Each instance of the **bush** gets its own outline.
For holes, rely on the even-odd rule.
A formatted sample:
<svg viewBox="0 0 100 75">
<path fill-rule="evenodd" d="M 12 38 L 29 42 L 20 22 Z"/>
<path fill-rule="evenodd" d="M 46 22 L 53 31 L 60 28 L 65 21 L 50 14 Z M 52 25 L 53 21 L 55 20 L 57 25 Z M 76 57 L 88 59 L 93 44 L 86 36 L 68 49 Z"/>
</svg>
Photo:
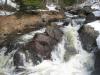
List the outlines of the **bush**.
<svg viewBox="0 0 100 75">
<path fill-rule="evenodd" d="M 75 4 L 76 2 L 76 0 L 63 0 L 64 4 L 68 6 L 71 5 Z"/>
<path fill-rule="evenodd" d="M 35 8 L 33 9 L 38 8 L 43 8 L 44 7 L 43 4 L 42 0 L 23 0 L 23 4 L 28 7 L 31 8 Z"/>
</svg>

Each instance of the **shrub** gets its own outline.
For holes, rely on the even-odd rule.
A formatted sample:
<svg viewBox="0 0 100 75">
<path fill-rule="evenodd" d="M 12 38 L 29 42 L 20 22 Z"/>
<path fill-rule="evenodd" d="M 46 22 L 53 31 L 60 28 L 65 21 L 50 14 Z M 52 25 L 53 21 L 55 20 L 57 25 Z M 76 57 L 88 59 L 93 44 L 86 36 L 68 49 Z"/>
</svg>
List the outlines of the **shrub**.
<svg viewBox="0 0 100 75">
<path fill-rule="evenodd" d="M 71 5 L 75 4 L 76 2 L 76 0 L 63 0 L 64 4 L 68 6 Z"/>
<path fill-rule="evenodd" d="M 43 8 L 44 7 L 43 4 L 42 0 L 23 0 L 23 4 L 26 6 L 30 7 L 31 8 L 35 8 L 33 9 L 38 8 Z"/>
</svg>

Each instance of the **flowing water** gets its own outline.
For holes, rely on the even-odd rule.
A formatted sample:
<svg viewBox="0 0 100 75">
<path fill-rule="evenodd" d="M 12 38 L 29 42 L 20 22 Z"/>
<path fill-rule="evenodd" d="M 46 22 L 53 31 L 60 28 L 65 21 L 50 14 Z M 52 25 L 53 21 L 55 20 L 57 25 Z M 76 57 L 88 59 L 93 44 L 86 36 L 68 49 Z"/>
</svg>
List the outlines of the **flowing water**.
<svg viewBox="0 0 100 75">
<path fill-rule="evenodd" d="M 69 25 L 64 27 L 63 26 L 62 30 L 64 33 L 63 38 L 62 36 L 62 41 L 56 46 L 55 47 L 51 54 L 52 60 L 43 60 L 43 62 L 38 65 L 34 66 L 31 61 L 31 59 L 28 63 L 24 61 L 27 58 L 23 57 L 25 56 L 22 52 L 21 55 L 22 55 L 24 64 L 23 68 L 25 69 L 24 71 L 16 73 L 17 72 L 14 72 L 15 67 L 12 65 L 14 65 L 13 62 L 13 56 L 16 50 L 13 51 L 6 56 L 4 54 L 8 48 L 4 47 L 0 50 L 0 75 L 90 75 L 93 70 L 94 64 L 94 57 L 93 53 L 89 53 L 84 50 L 83 49 L 81 43 L 79 39 L 78 33 L 76 28 L 71 26 L 72 25 Z M 24 44 L 32 39 L 32 38 L 35 34 L 36 33 L 43 33 L 45 30 L 45 28 L 43 29 L 29 33 L 29 34 L 24 35 L 17 39 L 20 44 Z"/>
<path fill-rule="evenodd" d="M 85 51 L 82 47 L 81 43 L 79 39 L 78 31 L 77 30 L 79 29 L 79 25 L 77 29 L 77 25 L 76 20 L 72 20 L 73 24 L 74 24 L 73 27 L 70 23 L 68 26 L 64 26 L 64 27 L 60 29 L 62 30 L 64 34 L 62 38 L 62 41 L 57 44 L 53 50 L 52 49 L 51 56 L 52 60 L 44 60 L 39 64 L 35 66 L 34 65 L 29 57 L 28 59 L 30 59 L 29 62 L 26 62 L 25 54 L 21 53 L 20 54 L 23 59 L 24 66 L 19 66 L 24 69 L 23 71 L 19 72 L 15 72 L 15 67 L 13 62 L 13 58 L 15 53 L 17 49 L 15 49 L 10 53 L 6 56 L 4 54 L 7 50 L 6 46 L 5 48 L 4 46 L 1 50 L 0 48 L 0 75 L 91 75 L 92 70 L 93 72 L 94 66 L 94 55 L 93 53 L 89 53 Z M 26 34 L 17 39 L 16 38 L 16 43 L 19 43 L 21 45 L 25 44 L 30 41 L 31 41 L 35 34 L 38 33 L 43 33 L 45 32 L 45 28 L 43 29 L 39 29 L 41 30 L 31 32 L 28 34 Z M 56 5 L 51 3 L 53 2 L 51 1 L 52 2 L 47 2 L 47 6 L 49 10 L 56 10 Z M 69 16 L 69 17 L 73 17 L 73 15 L 69 15 L 68 13 L 65 14 Z M 61 26 L 61 24 L 63 23 L 59 22 Z M 49 1 L 51 0 L 46 0 Z M 54 0 L 57 1 L 59 0 Z M 82 20 L 84 20 L 83 18 Z"/>
</svg>

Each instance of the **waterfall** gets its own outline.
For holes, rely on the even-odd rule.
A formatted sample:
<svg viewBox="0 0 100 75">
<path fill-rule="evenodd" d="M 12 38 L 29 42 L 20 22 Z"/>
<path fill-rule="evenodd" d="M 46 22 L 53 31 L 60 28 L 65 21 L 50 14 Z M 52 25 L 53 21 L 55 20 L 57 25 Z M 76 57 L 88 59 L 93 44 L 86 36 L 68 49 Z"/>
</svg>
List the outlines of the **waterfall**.
<svg viewBox="0 0 100 75">
<path fill-rule="evenodd" d="M 89 53 L 85 51 L 82 47 L 81 43 L 79 39 L 77 30 L 76 28 L 71 26 L 72 25 L 67 25 L 69 26 L 66 26 L 62 28 L 61 28 L 64 33 L 63 38 L 62 36 L 62 41 L 56 46 L 55 47 L 51 54 L 52 60 L 43 60 L 43 62 L 36 66 L 33 66 L 31 63 L 33 62 L 26 63 L 28 62 L 24 62 L 25 66 L 23 67 L 25 70 L 25 71 L 17 73 L 17 74 L 13 72 L 14 68 L 12 61 L 13 61 L 12 57 L 13 57 L 14 52 L 13 52 L 7 56 L 4 56 L 4 52 L 8 49 L 4 48 L 2 48 L 0 53 L 0 74 L 9 75 L 90 75 L 92 71 L 94 66 L 93 67 L 94 63 L 94 57 L 93 53 Z M 33 32 L 26 35 L 22 36 L 18 42 L 23 43 L 27 42 L 30 39 L 28 38 L 32 38 L 32 35 L 33 37 L 35 33 L 43 33 L 44 31 L 45 30 Z M 23 53 L 22 56 L 24 56 Z M 25 42 L 22 42 L 23 41 Z M 24 59 L 25 61 L 25 58 Z"/>
<path fill-rule="evenodd" d="M 5 56 L 4 53 L 5 53 L 7 49 L 8 48 L 4 47 L 0 50 L 0 75 L 12 75 L 13 71 L 15 67 L 13 65 L 13 55 L 15 52 L 16 51 L 11 52 L 8 56 Z"/>
<path fill-rule="evenodd" d="M 30 69 L 28 66 L 29 71 L 30 71 L 32 72 L 28 75 L 90 75 L 93 69 L 94 61 L 93 54 L 91 53 L 89 53 L 83 50 L 81 44 L 79 40 L 78 34 L 75 28 L 74 28 L 70 26 L 66 27 L 63 29 L 64 33 L 64 37 L 63 35 L 62 40 L 58 45 L 58 47 L 57 45 L 52 53 L 52 57 L 53 61 L 49 60 L 45 60 L 40 64 L 34 67 L 30 67 Z M 67 45 L 71 47 L 67 48 L 70 50 L 67 50 L 64 46 L 67 41 L 68 43 Z M 72 47 L 75 48 L 74 54 L 73 51 L 68 51 L 71 50 Z M 66 61 L 65 59 L 66 58 L 65 57 L 70 59 Z M 68 39 L 69 38 L 71 39 Z"/>
<path fill-rule="evenodd" d="M 79 26 L 82 25 L 85 20 L 84 18 L 79 19 L 75 18 L 77 19 L 73 19 L 72 22 L 73 25 L 72 26 L 70 22 L 68 26 L 62 26 L 61 29 L 63 32 L 64 33 L 62 39 L 58 44 L 54 46 L 54 48 L 51 53 L 51 60 L 46 60 L 46 59 L 41 62 L 40 64 L 36 65 L 33 64 L 31 58 L 28 58 L 29 61 L 28 62 L 24 61 L 26 60 L 25 54 L 22 52 L 20 52 L 21 58 L 22 56 L 22 61 L 24 64 L 24 66 L 19 66 L 24 69 L 23 71 L 19 72 L 15 72 L 15 67 L 13 61 L 14 61 L 13 58 L 15 53 L 17 49 L 13 50 L 12 52 L 5 56 L 4 54 L 7 50 L 6 46 L 5 48 L 4 46 L 1 50 L 0 48 L 0 75 L 91 75 L 92 70 L 93 72 L 94 66 L 94 55 L 93 53 L 89 53 L 85 51 L 82 47 L 79 37 L 78 32 Z M 20 37 L 16 39 L 16 43 L 20 44 L 21 45 L 25 44 L 24 45 L 28 42 L 32 40 L 32 39 L 36 33 L 44 33 L 46 29 L 47 28 L 44 28 L 42 29 L 28 33 L 28 34 L 23 35 Z M 58 23 L 59 27 L 60 26 L 64 23 L 60 22 L 55 22 L 57 23 L 56 24 Z M 67 16 L 67 15 L 69 16 L 69 14 L 68 13 L 64 14 Z M 28 51 L 27 53 L 26 51 L 27 55 L 28 57 L 29 55 Z M 73 15 L 70 15 L 71 16 L 73 17 Z"/>
<path fill-rule="evenodd" d="M 55 11 L 57 6 L 58 6 L 59 1 L 57 0 L 46 0 L 46 6 L 49 10 L 50 11 Z"/>
</svg>

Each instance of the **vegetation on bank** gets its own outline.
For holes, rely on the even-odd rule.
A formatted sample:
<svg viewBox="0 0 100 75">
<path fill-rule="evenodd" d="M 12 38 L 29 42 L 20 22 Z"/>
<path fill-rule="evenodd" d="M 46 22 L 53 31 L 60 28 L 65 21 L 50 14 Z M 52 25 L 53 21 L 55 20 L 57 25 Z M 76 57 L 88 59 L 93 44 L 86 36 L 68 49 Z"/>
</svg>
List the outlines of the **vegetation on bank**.
<svg viewBox="0 0 100 75">
<path fill-rule="evenodd" d="M 16 2 L 19 6 L 20 10 L 23 10 L 21 11 L 28 9 L 32 9 L 45 8 L 45 3 L 46 5 L 47 0 L 14 0 L 14 2 Z M 62 8 L 63 7 L 75 4 L 77 1 L 78 0 L 58 0 L 59 2 L 59 6 L 60 4 Z M 52 2 L 56 2 L 56 0 L 51 0 Z"/>
<path fill-rule="evenodd" d="M 63 0 L 65 5 L 67 6 L 72 5 L 78 1 L 76 0 Z"/>
<path fill-rule="evenodd" d="M 35 8 L 33 9 L 39 8 L 43 8 L 44 7 L 43 0 L 23 0 L 23 4 L 30 7 L 31 8 Z"/>
</svg>

